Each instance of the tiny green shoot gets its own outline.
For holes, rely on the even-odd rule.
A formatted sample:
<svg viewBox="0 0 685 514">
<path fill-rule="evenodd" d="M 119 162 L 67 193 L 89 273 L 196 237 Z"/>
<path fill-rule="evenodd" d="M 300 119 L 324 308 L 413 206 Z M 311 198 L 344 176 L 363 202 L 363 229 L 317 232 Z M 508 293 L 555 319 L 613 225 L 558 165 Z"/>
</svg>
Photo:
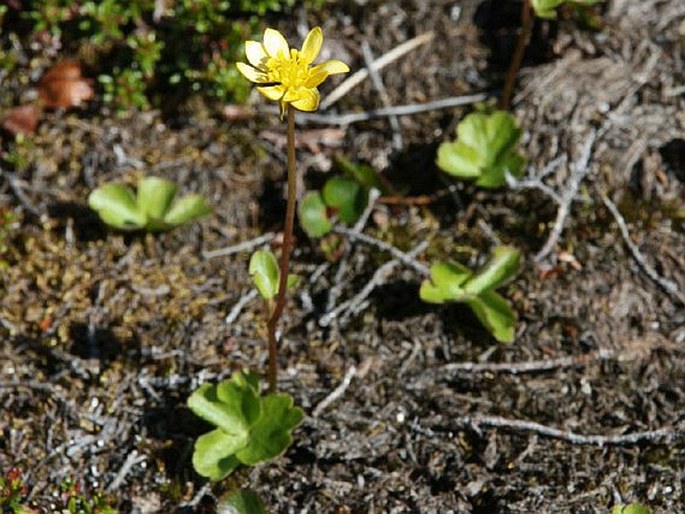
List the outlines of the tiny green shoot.
<svg viewBox="0 0 685 514">
<path fill-rule="evenodd" d="M 648 506 L 638 503 L 633 503 L 626 505 L 617 505 L 612 508 L 611 514 L 651 514 L 651 510 Z"/>
<path fill-rule="evenodd" d="M 457 140 L 443 143 L 438 147 L 437 165 L 445 172 L 455 177 L 467 180 L 474 180 L 477 186 L 485 188 L 498 188 L 506 185 L 506 172 L 517 178 L 522 175 L 525 161 L 524 157 L 518 152 L 518 147 L 521 131 L 517 126 L 514 116 L 504 111 L 497 111 L 491 114 L 477 112 L 468 115 L 457 126 Z"/>
<path fill-rule="evenodd" d="M 368 203 L 370 188 L 376 186 L 369 182 L 369 176 L 354 175 L 350 177 L 344 176 L 335 176 L 327 180 L 321 191 L 310 191 L 305 195 L 300 203 L 298 211 L 300 224 L 309 237 L 314 238 L 323 237 L 332 230 L 334 222 L 338 220 L 349 225 L 354 224 L 362 215 Z"/>
<path fill-rule="evenodd" d="M 466 303 L 473 311 L 479 320 L 497 341 L 505 343 L 513 342 L 515 335 L 515 323 L 516 317 L 508 302 L 494 290 L 509 281 L 516 273 L 520 264 L 520 254 L 517 249 L 505 246 L 496 247 L 491 258 L 480 270 L 475 273 L 458 263 L 437 262 L 430 267 L 430 278 L 421 283 L 420 298 L 425 302 L 439 304 L 458 302 Z"/>
<path fill-rule="evenodd" d="M 221 480 L 233 472 L 240 464 L 251 465 L 274 459 L 283 454 L 292 442 L 292 430 L 299 425 L 304 417 L 304 410 L 294 406 L 291 395 L 272 393 L 260 396 L 258 375 L 247 372 L 235 372 L 230 379 L 224 381 L 217 385 L 203 384 L 188 398 L 188 406 L 197 415 L 217 427 L 196 440 L 192 460 L 195 470 L 201 475 L 213 480 Z"/>
<path fill-rule="evenodd" d="M 241 489 L 243 490 L 234 491 L 227 493 L 218 500 L 216 507 L 217 514 L 266 514 L 266 509 L 263 502 L 256 493 L 248 489 Z"/>
<path fill-rule="evenodd" d="M 156 177 L 144 177 L 138 181 L 137 195 L 127 186 L 115 183 L 107 183 L 91 192 L 88 199 L 89 206 L 96 211 L 104 222 L 114 228 L 125 231 L 144 230 L 152 232 L 164 231 L 196 220 L 212 212 L 212 206 L 199 194 L 191 194 L 177 199 L 177 185 L 168 180 Z"/>
<path fill-rule="evenodd" d="M 553 19 L 557 17 L 557 8 L 564 4 L 568 4 L 574 6 L 590 6 L 596 4 L 603 0 L 531 0 L 531 5 L 537 17 L 547 19 Z"/>
</svg>

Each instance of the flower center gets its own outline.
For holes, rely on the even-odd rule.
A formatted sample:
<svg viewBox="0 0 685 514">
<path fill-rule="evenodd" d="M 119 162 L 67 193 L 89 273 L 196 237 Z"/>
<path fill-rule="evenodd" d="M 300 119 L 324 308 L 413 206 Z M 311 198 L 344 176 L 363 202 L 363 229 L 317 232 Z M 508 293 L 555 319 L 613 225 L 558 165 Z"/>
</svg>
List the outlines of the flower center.
<svg viewBox="0 0 685 514">
<path fill-rule="evenodd" d="M 307 79 L 309 74 L 309 67 L 307 63 L 301 60 L 298 50 L 291 48 L 289 57 L 279 52 L 277 57 L 270 57 L 266 63 L 267 77 L 270 82 L 276 82 L 281 84 L 287 88 L 303 86 Z"/>
</svg>

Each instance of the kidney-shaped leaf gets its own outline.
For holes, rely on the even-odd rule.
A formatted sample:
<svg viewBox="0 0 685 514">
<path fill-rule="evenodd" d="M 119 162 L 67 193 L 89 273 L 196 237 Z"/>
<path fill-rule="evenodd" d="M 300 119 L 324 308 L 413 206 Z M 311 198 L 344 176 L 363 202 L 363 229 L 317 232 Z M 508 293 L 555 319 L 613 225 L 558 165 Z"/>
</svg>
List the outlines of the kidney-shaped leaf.
<svg viewBox="0 0 685 514">
<path fill-rule="evenodd" d="M 88 203 L 91 208 L 96 211 L 104 222 L 116 228 L 124 230 L 135 230 L 144 227 L 146 222 L 146 217 L 144 213 L 139 210 L 134 194 L 128 187 L 119 184 L 109 183 L 96 189 L 89 195 Z"/>
<path fill-rule="evenodd" d="M 266 510 L 264 504 L 256 493 L 250 490 L 241 490 L 228 493 L 220 498 L 216 506 L 216 510 L 217 514 L 266 514 Z"/>
<path fill-rule="evenodd" d="M 261 296 L 266 300 L 270 300 L 276 297 L 278 293 L 280 275 L 277 260 L 275 256 L 271 251 L 265 250 L 257 250 L 251 257 L 248 270 L 256 287 Z"/>
<path fill-rule="evenodd" d="M 469 299 L 467 302 L 480 321 L 499 342 L 508 343 L 512 342 L 515 337 L 515 325 L 516 317 L 506 300 L 494 291 L 485 291 L 477 297 Z"/>
<path fill-rule="evenodd" d="M 337 212 L 339 219 L 345 223 L 352 224 L 356 222 L 362 214 L 366 206 L 368 200 L 368 196 L 365 190 L 355 180 L 343 177 L 333 177 L 326 182 L 322 191 L 322 197 L 326 206 L 334 208 Z"/>
<path fill-rule="evenodd" d="M 248 435 L 249 425 L 246 420 L 243 411 L 243 397 L 244 391 L 236 384 L 230 381 L 225 381 L 218 385 L 204 384 L 191 394 L 187 402 L 189 408 L 198 416 L 218 427 L 224 432 L 235 436 L 245 444 Z"/>
<path fill-rule="evenodd" d="M 455 263 L 438 262 L 431 266 L 430 275 L 430 279 L 424 280 L 421 285 L 419 294 L 421 299 L 426 302 L 439 304 L 447 302 L 463 300 L 466 293 L 462 286 L 473 273 L 461 264 Z"/>
<path fill-rule="evenodd" d="M 520 252 L 515 248 L 507 246 L 501 246 L 494 249 L 492 257 L 488 261 L 482 269 L 472 275 L 470 279 L 464 284 L 464 290 L 469 294 L 477 295 L 486 290 L 498 287 L 513 277 L 516 273 L 520 264 Z"/>
<path fill-rule="evenodd" d="M 285 394 L 270 394 L 261 398 L 261 411 L 259 419 L 251 427 L 248 445 L 237 453 L 238 458 L 243 464 L 252 465 L 279 457 L 292 443 L 292 430 L 301 423 L 304 417 L 304 410 L 294 406 L 292 396 Z"/>
<path fill-rule="evenodd" d="M 457 141 L 442 143 L 438 149 L 437 165 L 449 174 L 463 179 L 475 179 L 477 186 L 488 188 L 502 187 L 506 184 L 506 171 L 517 177 L 523 172 L 524 159 L 517 151 L 517 145 L 522 131 L 516 126 L 515 118 L 509 112 L 497 111 L 489 115 L 482 113 L 473 113 L 467 116 L 457 125 Z"/>
<path fill-rule="evenodd" d="M 320 193 L 314 191 L 306 193 L 299 205 L 298 211 L 300 224 L 309 237 L 314 238 L 322 237 L 331 231 L 332 225 L 327 214 L 327 209 Z"/>
<path fill-rule="evenodd" d="M 234 435 L 226 433 L 218 428 L 201 436 L 196 440 L 192 460 L 193 466 L 199 474 L 213 480 L 220 480 L 229 475 L 240 463 L 235 454 L 245 444 L 244 440 Z"/>
</svg>

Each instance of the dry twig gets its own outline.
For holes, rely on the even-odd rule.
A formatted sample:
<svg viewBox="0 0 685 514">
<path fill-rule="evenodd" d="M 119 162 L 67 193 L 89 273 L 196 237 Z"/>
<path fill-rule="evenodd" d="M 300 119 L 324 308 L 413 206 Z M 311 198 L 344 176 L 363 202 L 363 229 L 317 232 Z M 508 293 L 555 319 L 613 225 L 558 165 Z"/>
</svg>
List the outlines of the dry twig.
<svg viewBox="0 0 685 514">
<path fill-rule="evenodd" d="M 203 251 L 202 254 L 205 259 L 209 259 L 217 257 L 230 255 L 243 252 L 250 251 L 265 244 L 270 243 L 276 235 L 270 232 L 252 239 L 219 249 Z"/>
<path fill-rule="evenodd" d="M 547 240 L 540 251 L 535 255 L 534 260 L 539 263 L 543 260 L 552 252 L 558 241 L 564 229 L 567 217 L 570 213 L 572 203 L 584 178 L 586 177 L 590 169 L 589 162 L 592 154 L 592 150 L 597 137 L 597 131 L 593 130 L 586 139 L 578 159 L 572 163 L 570 167 L 571 175 L 561 196 L 555 222 Z"/>
<path fill-rule="evenodd" d="M 614 351 L 607 349 L 600 350 L 578 355 L 570 356 L 566 356 L 554 359 L 547 359 L 524 362 L 510 362 L 488 363 L 466 362 L 450 363 L 439 368 L 427 371 L 426 374 L 435 375 L 436 372 L 445 372 L 450 373 L 454 372 L 483 373 L 501 373 L 515 375 L 530 373 L 537 373 L 550 371 L 554 371 L 565 368 L 584 366 L 592 362 L 608 360 L 616 356 Z"/>
<path fill-rule="evenodd" d="M 399 258 L 387 262 L 378 268 L 369 281 L 360 292 L 352 298 L 344 302 L 322 316 L 319 320 L 320 327 L 327 327 L 336 319 L 346 321 L 349 316 L 356 314 L 364 308 L 368 297 L 377 285 L 387 278 L 397 265 L 401 262 Z M 428 246 L 428 242 L 423 242 L 405 255 L 403 262 L 410 262 L 414 261 L 415 256 L 423 252 Z"/>
<path fill-rule="evenodd" d="M 606 196 L 606 195 L 602 195 L 602 199 L 605 205 L 611 213 L 619 227 L 622 236 L 625 243 L 639 267 L 643 269 L 647 276 L 673 298 L 685 306 L 685 296 L 676 283 L 660 276 L 656 270 L 648 263 L 646 259 L 637 246 L 632 240 L 627 226 L 625 220 L 614 203 Z"/>
<path fill-rule="evenodd" d="M 601 435 L 597 434 L 585 435 L 552 427 L 534 422 L 506 418 L 499 416 L 466 416 L 453 420 L 454 424 L 460 427 L 470 427 L 480 432 L 481 427 L 501 428 L 516 431 L 530 432 L 542 436 L 560 440 L 577 445 L 588 445 L 601 447 L 634 445 L 646 442 L 653 443 L 671 443 L 685 438 L 685 431 L 668 428 L 661 428 L 656 430 L 613 435 Z"/>
<path fill-rule="evenodd" d="M 486 100 L 490 95 L 486 93 L 475 93 L 477 94 L 466 95 L 446 98 L 430 102 L 394 106 L 382 108 L 364 112 L 356 112 L 344 113 L 339 115 L 329 114 L 323 114 L 301 113 L 298 116 L 298 122 L 311 123 L 316 123 L 330 125 L 348 125 L 350 124 L 388 116 L 403 116 L 473 104 Z"/>
<path fill-rule="evenodd" d="M 357 372 L 357 369 L 353 364 L 345 374 L 340 384 L 325 398 L 316 406 L 312 413 L 312 417 L 317 417 L 329 406 L 344 394 Z"/>
<path fill-rule="evenodd" d="M 371 66 L 377 71 L 390 64 L 412 50 L 431 41 L 435 34 L 431 31 L 417 36 L 401 44 L 372 62 Z M 320 109 L 325 110 L 331 106 L 343 97 L 352 89 L 363 82 L 369 75 L 369 70 L 364 67 L 350 76 L 335 89 L 321 102 Z"/>
<path fill-rule="evenodd" d="M 366 65 L 370 75 L 372 84 L 377 91 L 384 107 L 390 107 L 391 103 L 390 99 L 381 77 L 377 70 L 373 65 L 374 58 L 370 46 L 366 40 L 362 44 L 362 50 Z M 398 116 L 393 114 L 388 117 L 388 121 L 393 134 L 393 147 L 397 150 L 401 150 L 403 143 Z"/>
</svg>

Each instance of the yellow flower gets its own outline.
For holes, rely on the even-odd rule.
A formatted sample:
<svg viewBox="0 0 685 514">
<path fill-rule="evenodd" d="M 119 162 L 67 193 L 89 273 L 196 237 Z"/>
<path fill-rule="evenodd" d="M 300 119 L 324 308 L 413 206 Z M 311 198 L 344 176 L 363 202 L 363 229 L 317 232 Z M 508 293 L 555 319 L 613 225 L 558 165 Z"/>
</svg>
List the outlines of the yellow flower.
<svg viewBox="0 0 685 514">
<path fill-rule="evenodd" d="M 317 88 L 329 75 L 348 72 L 350 67 L 338 60 L 330 60 L 311 67 L 313 61 L 318 57 L 323 41 L 323 34 L 321 28 L 315 26 L 306 37 L 301 50 L 290 49 L 283 35 L 275 29 L 266 28 L 262 42 L 250 41 L 245 42 L 245 51 L 248 63 L 238 62 L 237 67 L 241 74 L 258 85 L 257 90 L 270 100 L 279 101 L 282 114 L 288 104 L 301 111 L 315 111 L 319 104 L 319 93 Z"/>
</svg>

